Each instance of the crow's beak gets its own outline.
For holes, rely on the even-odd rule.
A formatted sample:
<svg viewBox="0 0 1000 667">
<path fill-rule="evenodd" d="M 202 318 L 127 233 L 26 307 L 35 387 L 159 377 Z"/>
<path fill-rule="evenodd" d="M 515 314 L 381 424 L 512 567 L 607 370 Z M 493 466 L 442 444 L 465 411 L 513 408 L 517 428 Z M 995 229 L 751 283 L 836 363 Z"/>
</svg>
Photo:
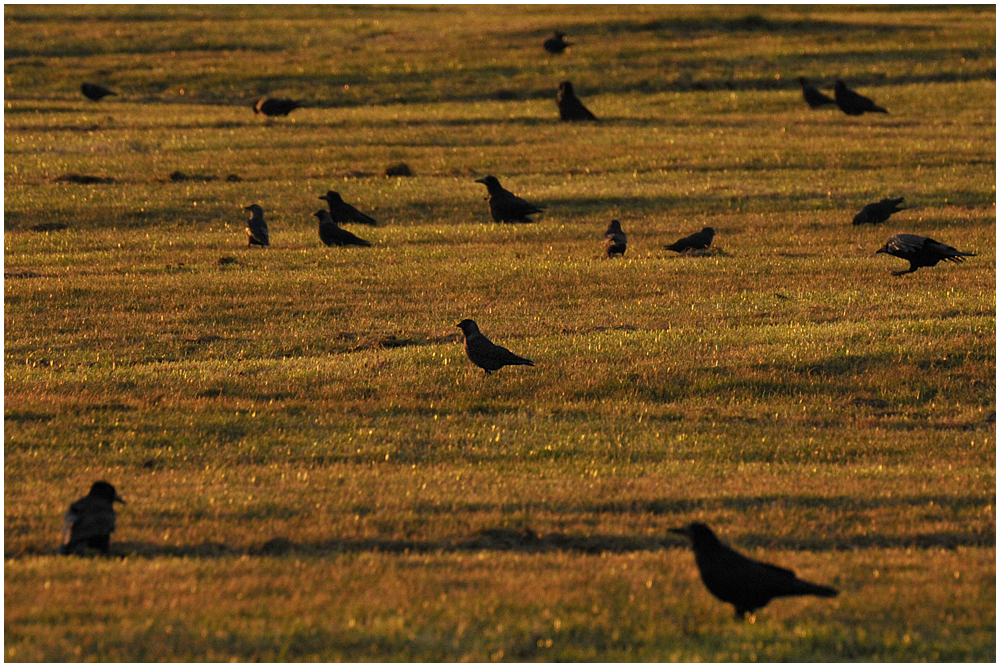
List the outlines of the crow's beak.
<svg viewBox="0 0 1000 667">
<path fill-rule="evenodd" d="M 244 210 L 248 210 L 248 211 L 252 209 L 252 207 L 251 206 L 247 206 L 242 209 Z"/>
<path fill-rule="evenodd" d="M 118 502 L 124 504 L 128 504 L 116 493 L 115 498 L 114 496 L 113 502 Z"/>
<path fill-rule="evenodd" d="M 485 184 L 485 179 L 476 179 L 475 182 L 483 184 Z"/>
<path fill-rule="evenodd" d="M 690 531 L 685 527 L 683 528 L 668 528 L 668 532 L 681 535 L 690 538 Z"/>
</svg>

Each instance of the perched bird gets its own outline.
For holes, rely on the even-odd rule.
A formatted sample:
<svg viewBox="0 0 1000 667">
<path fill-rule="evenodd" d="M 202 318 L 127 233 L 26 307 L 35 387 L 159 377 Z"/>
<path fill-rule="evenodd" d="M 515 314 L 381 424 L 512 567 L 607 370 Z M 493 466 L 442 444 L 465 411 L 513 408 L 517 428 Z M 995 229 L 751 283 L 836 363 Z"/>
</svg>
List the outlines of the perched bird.
<svg viewBox="0 0 1000 667">
<path fill-rule="evenodd" d="M 84 96 L 93 101 L 98 101 L 107 96 L 113 96 L 117 94 L 106 87 L 97 84 L 89 83 L 83 83 L 81 86 L 81 91 Z"/>
<path fill-rule="evenodd" d="M 65 523 L 63 529 L 63 543 L 58 552 L 64 555 L 73 554 L 81 554 L 88 548 L 96 549 L 104 554 L 108 554 L 110 543 L 110 534 L 115 531 L 116 515 L 113 502 L 125 502 L 117 493 L 113 485 L 105 481 L 97 481 L 92 486 L 88 495 L 71 504 L 65 515 Z"/>
<path fill-rule="evenodd" d="M 480 332 L 477 323 L 470 319 L 464 319 L 455 326 L 461 329 L 465 337 L 465 347 L 467 355 L 474 364 L 484 370 L 487 375 L 505 366 L 514 365 L 520 365 L 535 366 L 531 360 L 517 355 L 504 348 L 493 343 L 484 335 Z"/>
<path fill-rule="evenodd" d="M 825 105 L 835 105 L 836 101 L 818 90 L 817 88 L 809 84 L 808 80 L 804 77 L 799 77 L 798 80 L 802 88 L 802 94 L 804 99 L 810 107 L 814 109 L 819 108 Z"/>
<path fill-rule="evenodd" d="M 790 596 L 813 595 L 821 597 L 835 597 L 838 593 L 837 589 L 811 583 L 797 578 L 793 571 L 749 558 L 722 544 L 710 528 L 703 523 L 693 522 L 682 528 L 670 528 L 670 532 L 686 536 L 690 539 L 702 581 L 715 597 L 734 606 L 736 619 L 741 620 L 747 617 L 752 623 L 754 611 L 767 605 L 773 598 Z"/>
<path fill-rule="evenodd" d="M 487 188 L 488 192 L 486 199 L 488 202 L 491 215 L 494 222 L 534 222 L 527 216 L 541 212 L 546 208 L 531 203 L 515 195 L 501 186 L 497 178 L 490 174 L 475 182 L 484 184 Z"/>
<path fill-rule="evenodd" d="M 370 247 L 371 243 L 354 235 L 350 232 L 342 229 L 332 220 L 329 212 L 321 209 L 313 215 L 319 219 L 319 235 L 322 242 L 328 246 L 351 246 Z"/>
<path fill-rule="evenodd" d="M 354 207 L 344 202 L 340 194 L 329 189 L 325 195 L 318 198 L 327 201 L 329 207 L 331 218 L 334 222 L 339 223 L 356 222 L 362 224 L 373 226 L 377 225 L 377 221 L 367 215 L 363 214 Z"/>
<path fill-rule="evenodd" d="M 899 205 L 904 201 L 904 197 L 897 198 L 885 198 L 880 201 L 867 204 L 861 210 L 854 218 L 852 224 L 856 225 L 867 224 L 878 224 L 887 221 L 891 215 L 905 209 Z"/>
<path fill-rule="evenodd" d="M 264 218 L 262 208 L 258 205 L 254 204 L 243 208 L 251 212 L 251 216 L 246 225 L 245 232 L 248 238 L 248 245 L 251 246 L 257 245 L 262 246 L 269 246 L 269 232 L 267 224 Z"/>
<path fill-rule="evenodd" d="M 847 115 L 861 115 L 866 112 L 888 113 L 886 109 L 875 104 L 872 100 L 861 95 L 848 88 L 843 81 L 837 80 L 835 84 L 835 102 L 840 109 Z"/>
<path fill-rule="evenodd" d="M 573 44 L 564 40 L 564 33 L 559 31 L 554 31 L 552 35 L 543 42 L 543 48 L 551 54 L 556 55 L 562 54 L 564 50 Z"/>
<path fill-rule="evenodd" d="M 556 97 L 556 101 L 562 121 L 592 121 L 597 120 L 596 116 L 584 106 L 580 100 L 575 95 L 572 83 L 569 81 L 563 81 L 559 85 Z"/>
<path fill-rule="evenodd" d="M 665 246 L 666 249 L 678 252 L 683 252 L 690 249 L 697 250 L 708 248 L 711 244 L 715 234 L 714 228 L 709 227 L 705 227 L 701 231 L 681 239 L 669 245 Z"/>
<path fill-rule="evenodd" d="M 282 116 L 286 116 L 293 111 L 303 106 L 300 102 L 289 99 L 263 97 L 256 101 L 253 107 L 255 114 L 263 113 L 266 117 Z"/>
<path fill-rule="evenodd" d="M 604 235 L 604 247 L 608 258 L 615 256 L 622 256 L 625 254 L 627 245 L 627 235 L 622 230 L 619 220 L 612 220 L 609 225 Z"/>
<path fill-rule="evenodd" d="M 927 237 L 905 233 L 895 235 L 880 249 L 875 254 L 885 253 L 909 261 L 910 265 L 908 270 L 893 272 L 892 275 L 896 276 L 914 272 L 921 267 L 933 267 L 940 261 L 962 262 L 967 257 L 976 256 L 976 253 L 964 252 Z"/>
</svg>

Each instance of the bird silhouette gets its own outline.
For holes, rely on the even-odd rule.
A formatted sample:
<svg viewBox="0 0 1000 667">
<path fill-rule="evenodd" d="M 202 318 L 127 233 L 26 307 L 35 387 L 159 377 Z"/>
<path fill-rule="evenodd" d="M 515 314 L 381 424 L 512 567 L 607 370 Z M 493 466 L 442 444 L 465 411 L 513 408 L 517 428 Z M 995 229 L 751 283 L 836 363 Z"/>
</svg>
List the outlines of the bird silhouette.
<svg viewBox="0 0 1000 667">
<path fill-rule="evenodd" d="M 253 107 L 255 114 L 263 113 L 266 117 L 286 116 L 293 111 L 303 106 L 300 102 L 289 99 L 263 97 L 256 101 Z"/>
<path fill-rule="evenodd" d="M 63 529 L 63 543 L 58 552 L 64 555 L 74 554 L 81 555 L 90 547 L 104 554 L 109 553 L 110 535 L 116 528 L 116 514 L 113 506 L 114 502 L 125 503 L 112 485 L 105 481 L 97 481 L 92 486 L 88 494 L 71 504 L 65 515 L 65 523 Z"/>
<path fill-rule="evenodd" d="M 670 532 L 683 535 L 690 539 L 701 578 L 710 593 L 720 600 L 733 605 L 737 620 L 747 619 L 753 622 L 755 610 L 765 606 L 773 599 L 779 597 L 811 595 L 822 597 L 834 597 L 839 593 L 836 589 L 798 579 L 793 571 L 749 558 L 722 544 L 710 528 L 701 522 L 693 522 L 682 528 L 670 528 Z"/>
<path fill-rule="evenodd" d="M 339 227 L 331 218 L 330 213 L 326 210 L 320 209 L 313 215 L 319 219 L 319 235 L 322 242 L 328 246 L 349 246 L 370 247 L 371 243 L 354 235 L 350 232 Z"/>
<path fill-rule="evenodd" d="M 543 48 L 551 54 L 556 55 L 562 54 L 564 50 L 573 44 L 564 40 L 564 33 L 559 31 L 554 31 L 552 35 L 543 42 Z"/>
<path fill-rule="evenodd" d="M 377 226 L 376 220 L 367 215 L 362 213 L 352 206 L 344 202 L 340 194 L 328 189 L 327 194 L 318 198 L 328 202 L 331 218 L 335 223 L 345 223 L 354 222 L 371 226 Z"/>
<path fill-rule="evenodd" d="M 861 115 L 866 112 L 884 113 L 888 113 L 886 109 L 877 105 L 870 99 L 859 94 L 848 88 L 842 80 L 837 80 L 835 84 L 835 101 L 838 107 L 847 115 Z"/>
<path fill-rule="evenodd" d="M 808 79 L 799 76 L 798 81 L 801 85 L 803 98 L 811 108 L 815 109 L 827 105 L 835 105 L 836 101 L 818 90 L 817 88 L 809 84 Z"/>
<path fill-rule="evenodd" d="M 612 220 L 609 225 L 604 235 L 604 246 L 607 257 L 622 256 L 625 254 L 627 246 L 627 235 L 622 230 L 619 220 Z"/>
<path fill-rule="evenodd" d="M 596 116 L 584 106 L 580 100 L 576 97 L 572 83 L 569 81 L 563 81 L 559 85 L 556 97 L 556 101 L 559 111 L 561 121 L 597 121 Z"/>
<path fill-rule="evenodd" d="M 877 202 L 870 203 L 864 206 L 858 214 L 853 219 L 853 225 L 870 224 L 877 224 L 885 222 L 895 213 L 906 209 L 900 206 L 905 197 L 897 198 L 885 198 Z"/>
<path fill-rule="evenodd" d="M 83 83 L 81 86 L 81 91 L 84 96 L 93 101 L 98 101 L 107 96 L 113 96 L 117 94 L 106 87 L 97 84 L 89 83 Z"/>
<path fill-rule="evenodd" d="M 897 276 L 913 272 L 923 267 L 934 267 L 939 261 L 963 262 L 965 257 L 976 256 L 976 253 L 964 252 L 930 238 L 918 235 L 902 233 L 892 236 L 882 248 L 877 250 L 875 254 L 885 253 L 906 260 L 910 263 L 909 269 L 893 272 L 892 275 Z"/>
<path fill-rule="evenodd" d="M 493 343 L 484 335 L 480 332 L 477 323 L 470 319 L 465 319 L 455 325 L 463 331 L 465 339 L 465 347 L 468 358 L 477 366 L 483 369 L 487 375 L 505 366 L 514 365 L 521 365 L 534 366 L 533 362 L 527 358 L 521 357 L 500 346 Z"/>
<path fill-rule="evenodd" d="M 704 249 L 710 246 L 714 237 L 715 233 L 714 229 L 710 227 L 704 227 L 701 231 L 681 239 L 669 245 L 665 246 L 665 248 L 672 251 L 681 252 L 688 250 L 699 250 Z"/>
<path fill-rule="evenodd" d="M 269 246 L 269 232 L 267 224 L 264 218 L 262 209 L 257 203 L 243 208 L 251 212 L 251 216 L 246 225 L 245 232 L 248 238 L 248 246 Z"/>
<path fill-rule="evenodd" d="M 542 212 L 546 207 L 533 204 L 515 195 L 501 186 L 497 178 L 492 175 L 488 175 L 475 181 L 484 184 L 488 189 L 487 199 L 491 215 L 494 222 L 520 222 L 525 223 L 534 222 L 527 216 Z"/>
</svg>

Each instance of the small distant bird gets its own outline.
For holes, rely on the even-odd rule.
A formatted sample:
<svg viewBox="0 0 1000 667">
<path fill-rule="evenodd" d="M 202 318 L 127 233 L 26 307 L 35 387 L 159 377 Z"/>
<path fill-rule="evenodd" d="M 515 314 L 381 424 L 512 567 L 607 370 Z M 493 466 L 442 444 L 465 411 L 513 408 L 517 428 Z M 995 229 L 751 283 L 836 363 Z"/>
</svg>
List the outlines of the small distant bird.
<svg viewBox="0 0 1000 667">
<path fill-rule="evenodd" d="M 543 42 L 543 48 L 551 54 L 556 55 L 562 54 L 566 48 L 573 44 L 564 40 L 565 33 L 558 31 L 554 31 L 552 35 Z"/>
<path fill-rule="evenodd" d="M 749 558 L 722 544 L 710 528 L 703 523 L 693 522 L 682 528 L 670 528 L 670 532 L 686 536 L 690 539 L 701 578 L 710 593 L 720 600 L 732 604 L 735 609 L 735 617 L 739 620 L 746 618 L 752 622 L 754 611 L 767 605 L 773 598 L 790 596 L 813 595 L 821 597 L 834 597 L 839 593 L 836 589 L 798 579 L 793 571 Z"/>
<path fill-rule="evenodd" d="M 497 178 L 490 174 L 475 182 L 484 184 L 488 191 L 487 199 L 491 215 L 494 222 L 520 222 L 527 223 L 534 222 L 527 216 L 542 212 L 546 207 L 533 204 L 515 195 L 501 186 Z"/>
<path fill-rule="evenodd" d="M 627 235 L 622 230 L 619 220 L 612 220 L 609 225 L 604 235 L 604 247 L 608 258 L 616 256 L 622 257 L 625 254 L 627 245 Z"/>
<path fill-rule="evenodd" d="M 113 96 L 117 94 L 106 87 L 97 84 L 89 83 L 83 83 L 81 86 L 81 91 L 84 96 L 93 101 L 98 101 L 107 96 Z"/>
<path fill-rule="evenodd" d="M 809 84 L 808 79 L 799 76 L 798 81 L 802 88 L 802 94 L 804 99 L 810 107 L 814 109 L 819 108 L 825 105 L 835 105 L 836 101 L 818 90 L 817 88 Z"/>
<path fill-rule="evenodd" d="M 714 228 L 708 227 L 704 227 L 701 231 L 681 239 L 664 247 L 668 250 L 679 252 L 683 252 L 690 249 L 697 250 L 708 248 L 711 244 L 715 234 Z"/>
<path fill-rule="evenodd" d="M 853 219 L 853 225 L 870 224 L 877 224 L 885 222 L 895 213 L 906 209 L 900 206 L 905 197 L 898 198 L 885 198 L 880 201 L 867 204 L 861 210 Z"/>
<path fill-rule="evenodd" d="M 342 229 L 332 220 L 329 212 L 322 209 L 313 214 L 319 219 L 319 235 L 322 242 L 328 246 L 351 246 L 370 247 L 371 243 L 354 235 L 350 232 Z"/>
<path fill-rule="evenodd" d="M 282 116 L 286 116 L 293 111 L 303 106 L 300 102 L 289 99 L 263 97 L 256 101 L 253 107 L 255 114 L 263 113 L 266 117 Z"/>
<path fill-rule="evenodd" d="M 65 523 L 63 529 L 63 543 L 59 550 L 62 555 L 81 554 L 88 548 L 93 548 L 104 554 L 108 554 L 110 543 L 110 535 L 116 528 L 116 514 L 113 506 L 114 502 L 125 503 L 112 485 L 105 481 L 97 481 L 92 486 L 88 495 L 71 504 L 65 515 Z"/>
<path fill-rule="evenodd" d="M 251 246 L 257 245 L 262 246 L 269 246 L 269 232 L 267 224 L 264 218 L 262 208 L 258 205 L 254 204 L 243 208 L 251 212 L 251 217 L 247 222 L 245 232 L 248 238 L 248 245 Z"/>
<path fill-rule="evenodd" d="M 835 102 L 840 109 L 847 115 L 861 115 L 866 112 L 888 113 L 886 109 L 877 105 L 870 99 L 859 94 L 848 88 L 842 80 L 837 80 L 835 84 Z"/>
<path fill-rule="evenodd" d="M 893 272 L 892 275 L 897 276 L 913 272 L 922 267 L 934 267 L 939 261 L 963 262 L 965 257 L 976 256 L 976 253 L 964 252 L 927 237 L 905 233 L 895 235 L 880 249 L 875 254 L 885 253 L 909 261 L 910 265 L 908 270 Z"/>
<path fill-rule="evenodd" d="M 559 84 L 556 99 L 561 121 L 592 121 L 597 120 L 596 116 L 584 106 L 580 100 L 575 95 L 572 83 L 569 81 L 564 81 Z"/>
<path fill-rule="evenodd" d="M 461 329 L 465 337 L 465 347 L 468 358 L 477 366 L 483 369 L 487 375 L 505 366 L 514 365 L 521 365 L 534 366 L 533 362 L 527 358 L 521 357 L 500 346 L 493 343 L 484 335 L 480 332 L 477 323 L 470 319 L 464 319 L 455 326 Z"/>
<path fill-rule="evenodd" d="M 318 198 L 327 201 L 329 207 L 331 218 L 334 222 L 341 223 L 356 222 L 362 224 L 373 226 L 377 225 L 376 220 L 367 215 L 363 214 L 354 207 L 344 202 L 340 194 L 329 189 L 325 195 Z"/>
</svg>

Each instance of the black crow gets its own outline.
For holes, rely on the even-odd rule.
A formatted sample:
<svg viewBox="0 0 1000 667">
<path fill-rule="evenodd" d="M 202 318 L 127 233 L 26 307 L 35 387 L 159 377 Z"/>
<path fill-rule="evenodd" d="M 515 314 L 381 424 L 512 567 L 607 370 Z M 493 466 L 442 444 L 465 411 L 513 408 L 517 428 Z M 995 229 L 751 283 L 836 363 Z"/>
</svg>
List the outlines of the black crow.
<svg viewBox="0 0 1000 667">
<path fill-rule="evenodd" d="M 817 88 L 809 84 L 808 80 L 804 77 L 799 77 L 798 80 L 802 88 L 802 94 L 804 99 L 810 107 L 814 109 L 819 108 L 825 105 L 835 105 L 836 101 L 818 90 Z"/>
<path fill-rule="evenodd" d="M 683 252 L 690 249 L 697 250 L 708 248 L 711 244 L 715 234 L 714 228 L 709 227 L 705 227 L 701 231 L 681 239 L 669 245 L 665 246 L 666 249 L 678 252 Z"/>
<path fill-rule="evenodd" d="M 81 91 L 84 96 L 93 101 L 98 101 L 107 96 L 113 96 L 117 94 L 106 87 L 97 84 L 89 83 L 83 83 L 81 86 Z"/>
<path fill-rule="evenodd" d="M 847 87 L 843 81 L 837 80 L 835 84 L 835 101 L 838 107 L 847 115 L 861 115 L 866 112 L 888 113 L 885 108 L 878 106 L 870 99 L 860 95 Z"/>
<path fill-rule="evenodd" d="M 497 178 L 489 174 L 475 182 L 484 184 L 488 191 L 487 199 L 491 215 L 494 222 L 534 222 L 527 216 L 542 212 L 545 207 L 536 205 L 518 197 L 501 186 Z"/>
<path fill-rule="evenodd" d="M 885 253 L 909 261 L 910 265 L 908 270 L 893 272 L 892 275 L 897 276 L 913 272 L 922 267 L 933 267 L 940 261 L 963 262 L 965 257 L 977 256 L 975 253 L 964 252 L 929 238 L 913 234 L 903 234 L 893 235 L 881 249 L 876 250 L 876 254 Z"/>
<path fill-rule="evenodd" d="M 329 212 L 321 209 L 313 215 L 319 219 L 319 235 L 322 242 L 328 246 L 351 246 L 370 247 L 371 243 L 354 235 L 350 232 L 342 229 L 332 220 Z"/>
<path fill-rule="evenodd" d="M 299 102 L 291 99 L 271 98 L 264 97 L 257 100 L 253 106 L 255 114 L 263 113 L 266 117 L 282 116 L 286 116 L 293 111 L 304 106 Z"/>
<path fill-rule="evenodd" d="M 905 209 L 899 205 L 904 201 L 904 197 L 897 198 L 885 198 L 880 201 L 867 204 L 861 210 L 853 219 L 853 225 L 870 224 L 878 224 L 887 221 L 891 215 Z"/>
<path fill-rule="evenodd" d="M 590 121 L 597 120 L 596 116 L 586 108 L 575 94 L 571 81 L 563 81 L 559 85 L 556 97 L 556 101 L 558 106 L 561 121 Z"/>
<path fill-rule="evenodd" d="M 479 331 L 476 322 L 470 319 L 464 319 L 455 326 L 461 329 L 465 337 L 465 347 L 468 358 L 477 366 L 483 369 L 487 375 L 505 366 L 512 365 L 520 365 L 535 366 L 531 360 L 517 355 L 504 348 L 493 343 Z"/>
<path fill-rule="evenodd" d="M 369 216 L 362 213 L 352 206 L 344 202 L 340 194 L 329 189 L 325 195 L 318 198 L 328 202 L 331 218 L 336 223 L 342 223 L 355 222 L 371 226 L 376 226 L 378 222 Z"/>
<path fill-rule="evenodd" d="M 609 225 L 604 235 L 604 247 L 608 258 L 616 256 L 624 256 L 627 246 L 627 235 L 622 230 L 619 220 L 612 220 Z"/>
<path fill-rule="evenodd" d="M 105 481 L 97 481 L 92 486 L 88 495 L 71 504 L 65 515 L 65 524 L 63 528 L 63 543 L 59 552 L 64 555 L 75 554 L 83 554 L 87 548 L 93 548 L 104 554 L 108 554 L 110 543 L 110 534 L 115 531 L 116 515 L 113 505 L 114 502 L 125 503 L 112 485 Z"/>
<path fill-rule="evenodd" d="M 703 523 L 693 522 L 682 528 L 670 528 L 670 532 L 686 536 L 690 539 L 702 581 L 715 597 L 734 606 L 736 619 L 741 620 L 746 618 L 752 622 L 754 611 L 767 605 L 773 598 L 790 596 L 813 595 L 823 597 L 835 597 L 838 593 L 837 589 L 807 582 L 797 578 L 793 571 L 749 558 L 722 544 L 710 528 Z"/>
<path fill-rule="evenodd" d="M 564 33 L 559 31 L 554 31 L 552 35 L 543 42 L 543 48 L 551 54 L 557 55 L 563 53 L 564 50 L 573 44 L 564 40 Z"/>
<path fill-rule="evenodd" d="M 248 245 L 269 246 L 269 232 L 267 224 L 264 218 L 262 209 L 259 205 L 253 204 L 243 209 L 251 212 L 251 217 L 247 222 L 245 232 L 248 238 Z"/>
</svg>

